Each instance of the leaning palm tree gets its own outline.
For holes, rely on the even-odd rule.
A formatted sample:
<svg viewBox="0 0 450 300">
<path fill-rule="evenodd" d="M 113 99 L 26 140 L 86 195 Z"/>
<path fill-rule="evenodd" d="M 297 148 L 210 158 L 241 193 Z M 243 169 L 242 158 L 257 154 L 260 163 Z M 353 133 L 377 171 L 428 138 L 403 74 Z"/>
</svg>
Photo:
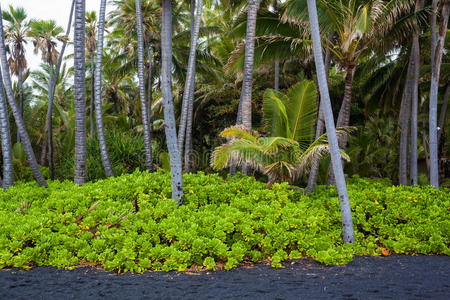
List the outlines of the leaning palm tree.
<svg viewBox="0 0 450 300">
<path fill-rule="evenodd" d="M 1 66 L 3 74 L 3 81 L 5 85 L 5 89 L 9 104 L 13 115 L 16 122 L 17 128 L 20 134 L 26 156 L 31 168 L 32 173 L 39 185 L 47 187 L 47 184 L 40 170 L 35 157 L 30 140 L 23 121 L 20 111 L 14 98 L 14 93 L 12 87 L 11 79 L 7 62 L 6 51 L 3 27 L 3 21 L 1 7 L 0 3 L 0 54 Z"/>
<path fill-rule="evenodd" d="M 162 0 L 162 19 L 161 42 L 161 89 L 164 105 L 164 116 L 166 139 L 170 160 L 170 164 L 172 180 L 172 198 L 177 201 L 181 206 L 183 199 L 183 183 L 181 157 L 177 144 L 177 139 L 172 90 L 172 81 L 171 76 L 172 66 L 171 62 L 172 58 L 172 7 L 171 0 Z"/>
<path fill-rule="evenodd" d="M 102 71 L 103 49 L 104 34 L 105 24 L 106 0 L 101 0 L 99 16 L 98 36 L 97 47 L 96 59 L 95 80 L 95 106 L 97 134 L 99 141 L 102 162 L 107 176 L 109 177 L 114 176 L 113 168 L 112 168 L 108 153 L 107 148 L 105 137 L 103 124 L 102 107 Z"/>
<path fill-rule="evenodd" d="M 7 189 L 14 184 L 13 156 L 12 151 L 11 137 L 10 136 L 8 111 L 6 102 L 6 98 L 4 93 L 2 73 L 0 68 L 0 126 L 2 150 L 3 164 L 3 179 L 2 186 L 5 191 Z"/>
<path fill-rule="evenodd" d="M 75 27 L 74 32 L 74 96 L 75 118 L 75 169 L 74 184 L 83 185 L 86 181 L 86 118 L 85 109 L 86 105 L 85 100 L 85 0 L 76 0 L 75 5 L 75 18 L 74 23 Z"/>
<path fill-rule="evenodd" d="M 27 20 L 27 14 L 23 8 L 15 8 L 10 5 L 8 11 L 3 11 L 3 19 L 9 22 L 5 32 L 5 37 L 6 41 L 10 46 L 10 50 L 11 54 L 8 63 L 12 74 L 16 75 L 18 79 L 19 97 L 19 105 L 21 114 L 23 117 L 23 73 L 27 66 L 27 61 L 25 55 L 25 45 L 27 42 L 27 33 L 29 29 L 29 23 Z M 17 142 L 20 142 L 20 135 L 17 133 Z"/>
<path fill-rule="evenodd" d="M 321 104 L 328 136 L 328 141 L 331 154 L 331 159 L 336 182 L 336 187 L 338 191 L 341 210 L 341 214 L 343 238 L 344 243 L 353 243 L 355 239 L 354 234 L 351 211 L 346 185 L 339 149 L 338 140 L 335 131 L 334 121 L 328 89 L 323 60 L 320 34 L 316 3 L 315 0 L 308 0 L 307 2 L 311 31 L 316 69 L 321 99 Z"/>
<path fill-rule="evenodd" d="M 29 31 L 27 35 L 33 39 L 33 43 L 35 47 L 35 51 L 36 55 L 40 50 L 42 57 L 42 61 L 46 62 L 50 68 L 49 92 L 53 87 L 53 67 L 57 61 L 59 54 L 56 48 L 57 46 L 57 41 L 66 42 L 67 36 L 63 34 L 63 29 L 59 26 L 57 26 L 55 20 L 46 21 L 40 20 L 42 21 L 35 21 L 31 22 Z M 50 92 L 49 94 L 47 114 L 44 131 L 48 133 L 48 160 L 49 164 L 50 178 L 54 179 L 53 170 L 53 151 L 54 147 L 53 143 L 52 122 L 52 116 L 53 100 Z"/>
</svg>

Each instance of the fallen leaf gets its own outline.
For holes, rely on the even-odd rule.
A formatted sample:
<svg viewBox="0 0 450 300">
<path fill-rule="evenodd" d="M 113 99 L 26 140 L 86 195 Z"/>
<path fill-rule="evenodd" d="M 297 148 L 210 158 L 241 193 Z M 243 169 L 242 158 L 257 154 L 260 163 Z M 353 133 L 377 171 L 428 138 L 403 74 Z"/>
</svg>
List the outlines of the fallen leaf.
<svg viewBox="0 0 450 300">
<path fill-rule="evenodd" d="M 381 251 L 384 256 L 388 256 L 389 254 L 388 250 L 384 248 L 383 247 Z"/>
</svg>

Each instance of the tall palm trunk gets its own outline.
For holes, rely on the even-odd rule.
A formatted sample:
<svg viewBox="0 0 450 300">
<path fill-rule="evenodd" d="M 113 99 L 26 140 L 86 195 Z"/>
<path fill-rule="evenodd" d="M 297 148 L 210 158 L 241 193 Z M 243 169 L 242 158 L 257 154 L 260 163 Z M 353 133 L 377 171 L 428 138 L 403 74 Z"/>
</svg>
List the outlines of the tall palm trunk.
<svg viewBox="0 0 450 300">
<path fill-rule="evenodd" d="M 8 110 L 5 97 L 3 85 L 3 78 L 2 73 L 0 68 L 0 123 L 1 141 L 2 147 L 3 169 L 3 182 L 1 183 L 4 190 L 8 189 L 9 187 L 14 185 L 13 159 L 11 138 L 10 133 L 9 119 L 8 114 Z"/>
<path fill-rule="evenodd" d="M 1 38 L 0 45 L 0 53 L 1 65 L 3 73 L 3 80 L 9 104 L 15 120 L 16 122 L 17 128 L 20 134 L 25 153 L 31 169 L 33 175 L 39 185 L 47 187 L 47 184 L 40 170 L 35 157 L 29 137 L 24 123 L 20 113 L 20 110 L 17 106 L 14 96 L 6 55 L 5 40 L 4 41 L 3 22 L 2 17 L 0 17 L 0 34 Z M 2 15 L 1 4 L 0 5 L 0 16 Z"/>
<path fill-rule="evenodd" d="M 186 77 L 186 81 L 185 92 L 187 86 L 189 90 L 187 97 L 187 104 L 186 129 L 185 152 L 185 172 L 190 172 L 192 164 L 191 158 L 192 144 L 192 137 L 193 115 L 194 94 L 195 88 L 195 74 L 196 56 L 196 52 L 199 34 L 199 31 L 202 13 L 203 0 L 198 0 L 193 31 L 192 33 L 188 66 L 188 73 Z M 181 149 L 179 153 L 182 153 Z"/>
<path fill-rule="evenodd" d="M 411 114 L 411 101 L 412 69 L 412 61 L 413 60 L 409 59 L 406 75 L 405 85 L 403 91 L 400 111 L 399 118 L 400 131 L 399 154 L 399 185 L 408 185 L 408 176 L 407 167 L 409 143 L 408 144 L 410 118 Z"/>
<path fill-rule="evenodd" d="M 241 96 L 240 102 L 242 102 L 241 112 L 242 118 L 242 125 L 250 131 L 252 127 L 252 102 L 251 104 L 252 92 L 253 71 L 254 63 L 255 38 L 256 30 L 256 21 L 257 13 L 259 6 L 259 0 L 249 0 L 248 4 L 247 23 L 245 45 L 244 68 L 242 87 Z"/>
<path fill-rule="evenodd" d="M 98 32 L 98 36 L 96 57 L 95 80 L 95 107 L 96 121 L 97 135 L 99 140 L 100 152 L 103 165 L 105 172 L 108 177 L 114 177 L 114 172 L 110 161 L 105 138 L 104 132 L 102 110 L 102 66 L 103 48 L 105 19 L 106 5 L 106 0 L 101 0 L 100 7 L 99 17 Z"/>
<path fill-rule="evenodd" d="M 439 30 L 439 34 L 434 53 L 434 60 L 432 66 L 432 71 L 430 93 L 429 123 L 430 155 L 430 184 L 434 186 L 437 190 L 439 187 L 438 152 L 437 133 L 437 102 L 439 79 L 441 63 L 444 45 L 445 37 L 447 29 L 450 3 L 447 0 L 442 7 L 441 18 L 441 24 Z"/>
<path fill-rule="evenodd" d="M 147 48 L 149 64 L 148 69 L 148 89 L 147 98 L 148 96 L 147 105 L 148 119 L 149 129 L 149 133 L 150 145 L 153 138 L 153 130 L 151 114 L 152 96 L 153 74 L 153 50 L 150 44 Z M 147 171 L 152 172 L 153 172 L 153 166 L 151 166 L 151 168 Z M 151 153 L 152 157 L 153 157 L 152 151 Z"/>
<path fill-rule="evenodd" d="M 142 21 L 141 0 L 135 0 L 136 10 L 137 24 L 138 46 L 138 74 L 140 97 L 142 114 L 142 118 L 144 131 L 144 138 L 146 161 L 146 166 L 149 171 L 152 170 L 152 155 L 151 142 L 149 134 L 150 131 L 148 114 L 147 109 L 147 101 L 145 89 L 144 64 L 144 47 L 143 32 Z"/>
<path fill-rule="evenodd" d="M 274 89 L 275 91 L 279 91 L 279 81 L 280 77 L 279 70 L 279 65 L 280 63 L 278 58 L 275 59 L 274 68 Z M 274 11 L 277 12 L 278 12 L 278 1 L 276 0 L 274 0 L 273 5 Z"/>
<path fill-rule="evenodd" d="M 85 80 L 85 0 L 75 0 L 75 17 L 74 40 L 74 96 L 75 118 L 75 172 L 74 183 L 78 185 L 83 185 L 86 181 L 86 121 Z"/>
<path fill-rule="evenodd" d="M 94 134 L 94 113 L 93 115 L 94 109 L 94 93 L 95 88 L 94 83 L 94 76 L 95 78 L 94 72 L 95 74 L 94 67 L 95 69 L 94 60 L 94 52 L 91 52 L 91 84 L 90 111 L 90 137 L 93 138 Z"/>
<path fill-rule="evenodd" d="M 418 119 L 418 106 L 419 90 L 418 90 L 420 71 L 420 56 L 419 35 L 416 31 L 413 35 L 412 52 L 412 63 L 413 75 L 411 87 L 412 88 L 411 95 L 412 99 L 411 100 L 411 149 L 410 172 L 410 178 L 412 187 L 418 183 L 417 156 L 418 139 L 417 135 Z M 419 11 L 422 7 L 422 0 L 416 0 L 415 7 L 415 12 Z"/>
<path fill-rule="evenodd" d="M 19 104 L 20 114 L 23 120 L 24 105 L 23 100 L 23 75 L 22 70 L 19 66 L 18 71 L 18 79 L 19 97 Z M 18 131 L 17 134 L 17 142 L 20 143 L 20 135 Z"/>
<path fill-rule="evenodd" d="M 317 181 L 319 170 L 320 162 L 320 158 L 315 158 L 312 162 L 311 166 L 311 170 L 309 175 L 308 182 L 305 193 L 310 193 L 314 192 Z M 322 106 L 320 105 L 321 99 L 319 105 L 318 115 L 316 128 L 315 139 L 317 139 L 323 134 L 324 130 L 324 118 Z M 325 59 L 324 63 L 325 67 L 325 72 L 327 83 L 328 87 L 329 71 L 331 63 L 331 50 L 327 47 L 325 51 Z M 330 40 L 333 34 L 329 34 L 329 38 Z"/>
<path fill-rule="evenodd" d="M 177 138 L 173 103 L 172 92 L 171 66 L 172 52 L 172 9 L 171 0 L 162 0 L 162 19 L 161 42 L 161 79 L 164 110 L 164 116 L 166 140 L 170 159 L 172 182 L 172 198 L 177 201 L 180 206 L 183 201 L 183 183 L 181 157 L 177 144 Z"/>
<path fill-rule="evenodd" d="M 343 238 L 344 243 L 354 243 L 354 235 L 351 211 L 341 159 L 338 142 L 335 129 L 333 115 L 328 90 L 324 64 L 323 65 L 322 51 L 319 28 L 316 4 L 315 0 L 307 0 L 309 18 L 311 29 L 311 35 L 313 42 L 314 55 L 316 68 L 321 99 L 321 105 L 324 115 L 331 155 L 332 165 L 333 163 L 336 182 L 336 186 L 338 191 L 341 210 L 341 214 Z"/>
<path fill-rule="evenodd" d="M 53 138 L 52 121 L 52 117 L 53 97 L 50 95 L 52 94 L 53 80 L 57 81 L 57 78 L 53 78 L 53 65 L 51 62 L 49 65 L 49 85 L 48 90 L 49 88 L 48 103 L 46 121 L 47 126 L 44 126 L 47 128 L 48 142 L 48 155 L 49 169 L 50 177 L 53 181 L 54 178 L 53 157 Z"/>
</svg>

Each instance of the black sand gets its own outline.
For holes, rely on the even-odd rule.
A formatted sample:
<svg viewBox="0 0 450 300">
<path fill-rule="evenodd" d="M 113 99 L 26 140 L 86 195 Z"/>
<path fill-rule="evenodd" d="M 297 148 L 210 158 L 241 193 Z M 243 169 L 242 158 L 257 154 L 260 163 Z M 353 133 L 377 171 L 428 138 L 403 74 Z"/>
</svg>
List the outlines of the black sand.
<svg viewBox="0 0 450 300">
<path fill-rule="evenodd" d="M 238 268 L 230 271 L 204 272 L 193 275 L 182 273 L 149 272 L 142 274 L 125 274 L 119 275 L 90 268 L 82 268 L 71 271 L 60 270 L 48 267 L 38 267 L 29 271 L 13 270 L 0 270 L 0 298 L 5 299 L 138 299 L 146 298 L 157 299 L 202 299 L 209 298 L 232 299 L 401 299 L 450 299 L 450 256 L 389 256 L 387 257 L 356 257 L 349 265 L 339 266 L 325 266 L 307 259 L 286 263 L 283 269 L 274 269 L 267 265 L 259 264 L 252 268 Z"/>
</svg>

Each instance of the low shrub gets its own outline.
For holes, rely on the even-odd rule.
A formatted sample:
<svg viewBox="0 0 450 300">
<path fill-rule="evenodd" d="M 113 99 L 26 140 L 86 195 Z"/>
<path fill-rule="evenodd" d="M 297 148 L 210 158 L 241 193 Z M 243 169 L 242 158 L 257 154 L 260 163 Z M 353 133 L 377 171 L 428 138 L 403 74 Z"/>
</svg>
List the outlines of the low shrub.
<svg viewBox="0 0 450 300">
<path fill-rule="evenodd" d="M 177 209 L 175 201 L 171 200 L 170 174 L 160 171 L 152 173 L 136 171 L 119 177 L 102 180 L 79 187 L 70 182 L 51 181 L 48 188 L 40 188 L 34 183 L 19 183 L 0 195 L 0 267 L 18 267 L 25 268 L 48 265 L 65 268 L 72 268 L 80 264 L 103 265 L 107 270 L 138 272 L 149 270 L 180 271 L 194 267 L 214 270 L 224 265 L 225 270 L 235 267 L 245 260 L 257 261 L 269 260 L 274 267 L 280 267 L 282 261 L 307 256 L 326 264 L 340 264 L 349 262 L 354 255 L 378 255 L 390 253 L 450 254 L 450 218 L 448 212 L 450 205 L 450 189 L 435 190 L 431 187 L 394 187 L 389 180 L 376 180 L 354 177 L 349 180 L 348 188 L 353 214 L 356 240 L 354 244 L 342 244 L 340 209 L 336 190 L 319 186 L 316 193 L 304 196 L 301 190 L 293 189 L 287 184 L 275 184 L 271 190 L 265 189 L 265 184 L 243 175 L 224 179 L 217 174 L 207 175 L 202 173 L 184 175 L 184 205 Z"/>
</svg>

